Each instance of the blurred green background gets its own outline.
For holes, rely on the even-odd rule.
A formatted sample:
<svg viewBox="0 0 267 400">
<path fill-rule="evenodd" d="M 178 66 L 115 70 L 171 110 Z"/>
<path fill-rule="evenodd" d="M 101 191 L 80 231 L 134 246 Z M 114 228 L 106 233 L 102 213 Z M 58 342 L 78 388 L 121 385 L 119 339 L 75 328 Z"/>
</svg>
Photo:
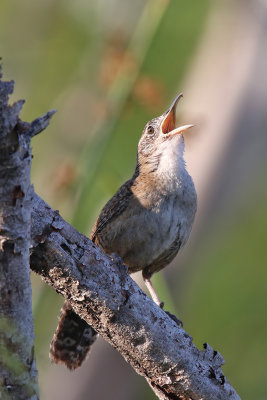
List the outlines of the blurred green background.
<svg viewBox="0 0 267 400">
<path fill-rule="evenodd" d="M 121 184 L 133 174 L 138 139 L 146 122 L 164 111 L 178 92 L 184 91 L 184 99 L 177 116 L 181 123 L 194 123 L 198 126 L 186 136 L 186 156 L 188 168 L 195 181 L 199 200 L 197 217 L 190 241 L 184 250 L 170 266 L 153 278 L 161 298 L 165 300 L 166 308 L 178 315 L 200 349 L 205 341 L 221 353 L 226 361 L 224 373 L 243 399 L 267 400 L 267 305 L 266 292 L 267 272 L 266 263 L 267 189 L 266 184 L 267 150 L 267 74 L 267 23 L 267 4 L 261 0 L 204 0 L 200 1 L 184 0 L 91 0 L 42 0 L 1 0 L 0 5 L 0 54 L 3 58 L 4 79 L 14 79 L 16 83 L 13 99 L 27 99 L 21 115 L 24 120 L 31 120 L 53 108 L 58 110 L 46 132 L 34 139 L 32 178 L 36 192 L 79 230 L 88 235 L 100 209 Z M 100 339 L 82 368 L 72 374 L 61 366 L 51 365 L 48 358 L 49 344 L 55 328 L 62 300 L 55 292 L 43 284 L 38 277 L 32 275 L 37 361 L 42 399 L 85 400 L 155 399 L 143 378 L 137 376 L 115 351 Z M 139 274 L 133 277 L 142 285 Z"/>
</svg>

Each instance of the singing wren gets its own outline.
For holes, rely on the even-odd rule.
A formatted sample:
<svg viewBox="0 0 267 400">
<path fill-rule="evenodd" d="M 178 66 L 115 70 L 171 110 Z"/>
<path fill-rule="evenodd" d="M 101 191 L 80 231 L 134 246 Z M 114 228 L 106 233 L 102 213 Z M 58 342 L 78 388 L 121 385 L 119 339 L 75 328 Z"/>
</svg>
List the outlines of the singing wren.
<svg viewBox="0 0 267 400">
<path fill-rule="evenodd" d="M 124 183 L 107 203 L 102 210 L 91 233 L 91 239 L 108 254 L 114 254 L 118 255 L 131 273 L 142 270 L 142 274 L 147 287 L 153 299 L 159 306 L 163 307 L 151 283 L 151 275 L 167 266 L 174 258 L 187 241 L 193 224 L 197 206 L 197 197 L 193 181 L 186 169 L 184 158 L 184 142 L 183 133 L 194 125 L 187 125 L 176 127 L 176 107 L 183 94 L 179 94 L 174 100 L 168 110 L 158 117 L 153 119 L 146 124 L 138 144 L 137 161 L 135 171 L 131 179 Z M 80 319 L 80 335 L 75 330 L 77 346 L 71 346 L 72 353 L 69 357 L 63 345 L 63 338 L 71 338 L 71 334 L 68 330 L 70 320 L 74 317 L 77 325 L 79 318 L 67 303 L 63 310 L 58 328 L 52 342 L 50 354 L 54 362 L 63 362 L 72 369 L 80 365 L 87 353 L 91 343 L 85 345 L 83 331 L 89 327 L 84 321 Z M 78 356 L 73 349 L 81 346 L 82 339 L 84 344 L 83 349 Z"/>
</svg>

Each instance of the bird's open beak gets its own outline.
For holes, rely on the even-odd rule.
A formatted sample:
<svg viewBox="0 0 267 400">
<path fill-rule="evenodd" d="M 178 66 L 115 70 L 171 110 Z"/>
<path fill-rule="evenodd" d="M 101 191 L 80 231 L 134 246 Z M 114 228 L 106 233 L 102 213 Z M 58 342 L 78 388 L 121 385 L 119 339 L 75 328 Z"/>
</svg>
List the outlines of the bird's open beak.
<svg viewBox="0 0 267 400">
<path fill-rule="evenodd" d="M 179 101 L 183 96 L 183 93 L 180 93 L 174 100 L 171 105 L 168 111 L 166 116 L 163 121 L 161 127 L 162 133 L 165 134 L 174 135 L 182 133 L 188 129 L 193 127 L 195 125 L 184 125 L 176 128 L 176 108 Z"/>
</svg>

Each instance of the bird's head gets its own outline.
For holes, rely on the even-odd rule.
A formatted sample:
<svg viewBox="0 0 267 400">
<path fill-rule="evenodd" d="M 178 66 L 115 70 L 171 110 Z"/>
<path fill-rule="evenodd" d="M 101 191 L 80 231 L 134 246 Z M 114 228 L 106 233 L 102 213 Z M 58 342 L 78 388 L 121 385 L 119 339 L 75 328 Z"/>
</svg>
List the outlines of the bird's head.
<svg viewBox="0 0 267 400">
<path fill-rule="evenodd" d="M 162 162 L 167 167 L 168 163 L 174 164 L 179 162 L 179 159 L 183 159 L 184 145 L 183 132 L 195 125 L 184 125 L 176 128 L 176 108 L 179 101 L 183 96 L 181 92 L 174 100 L 168 110 L 158 117 L 153 119 L 147 123 L 144 129 L 138 145 L 138 163 L 140 168 L 141 166 L 149 172 L 154 172 Z"/>
</svg>

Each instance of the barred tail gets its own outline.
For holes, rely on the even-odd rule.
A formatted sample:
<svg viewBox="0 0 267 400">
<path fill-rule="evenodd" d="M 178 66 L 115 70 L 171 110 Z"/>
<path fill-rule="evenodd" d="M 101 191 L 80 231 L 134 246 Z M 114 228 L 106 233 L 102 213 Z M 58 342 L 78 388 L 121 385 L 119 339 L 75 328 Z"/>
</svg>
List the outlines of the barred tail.
<svg viewBox="0 0 267 400">
<path fill-rule="evenodd" d="M 73 370 L 80 366 L 86 358 L 91 346 L 95 341 L 97 337 L 97 332 L 74 312 L 69 303 L 65 302 L 61 310 L 60 318 L 58 326 L 52 340 L 50 348 L 50 360 L 56 363 L 65 364 L 68 369 Z"/>
</svg>

